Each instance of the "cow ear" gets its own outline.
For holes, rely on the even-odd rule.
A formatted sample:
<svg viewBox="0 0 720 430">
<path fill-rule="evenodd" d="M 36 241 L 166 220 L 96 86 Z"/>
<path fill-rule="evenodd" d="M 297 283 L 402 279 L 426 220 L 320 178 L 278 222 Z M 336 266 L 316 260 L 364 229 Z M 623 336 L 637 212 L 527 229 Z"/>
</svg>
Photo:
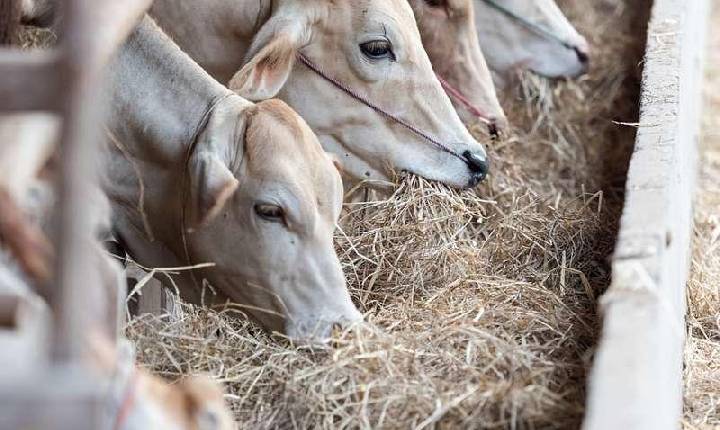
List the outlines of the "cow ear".
<svg viewBox="0 0 720 430">
<path fill-rule="evenodd" d="M 294 66 L 297 50 L 287 35 L 278 35 L 257 54 L 238 72 L 234 75 L 229 84 L 229 88 L 243 97 L 252 101 L 260 101 L 275 97 L 285 84 Z"/>
<path fill-rule="evenodd" d="M 195 428 L 199 430 L 221 430 L 235 428 L 231 417 L 224 400 L 224 392 L 221 386 L 207 377 L 203 376 L 196 376 L 183 381 L 181 385 L 185 392 L 190 410 L 190 414 Z"/>
<path fill-rule="evenodd" d="M 261 28 L 254 40 L 245 60 L 245 66 L 233 76 L 229 83 L 228 87 L 243 97 L 252 101 L 259 101 L 274 98 L 286 83 L 293 68 L 299 49 L 310 42 L 310 27 L 304 19 L 293 9 L 292 3 L 289 10 L 281 10 Z"/>
<path fill-rule="evenodd" d="M 326 155 L 333 164 L 336 169 L 340 174 L 344 174 L 344 167 L 341 159 L 336 154 L 328 152 L 325 152 Z"/>
<path fill-rule="evenodd" d="M 221 161 L 217 155 L 207 152 L 202 152 L 193 157 L 191 169 L 191 197 L 194 208 L 190 229 L 196 229 L 208 224 L 220 213 L 239 185 L 238 181 L 225 163 Z"/>
</svg>

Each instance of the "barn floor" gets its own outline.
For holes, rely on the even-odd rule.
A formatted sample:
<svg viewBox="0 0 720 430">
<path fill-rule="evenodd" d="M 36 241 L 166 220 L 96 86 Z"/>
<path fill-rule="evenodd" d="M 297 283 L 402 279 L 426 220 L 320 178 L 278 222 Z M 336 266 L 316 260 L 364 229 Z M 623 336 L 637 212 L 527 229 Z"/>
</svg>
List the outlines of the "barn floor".
<svg viewBox="0 0 720 430">
<path fill-rule="evenodd" d="M 230 403 L 242 428 L 578 428 L 584 413 L 586 375 L 599 331 L 596 299 L 609 284 L 608 256 L 612 253 L 622 206 L 626 171 L 634 140 L 637 118 L 640 71 L 649 3 L 620 0 L 565 0 L 558 2 L 594 47 L 592 72 L 579 80 L 554 83 L 526 74 L 510 84 L 504 98 L 509 117 L 516 129 L 510 138 L 488 144 L 495 171 L 479 192 L 457 193 L 412 177 L 404 179 L 390 200 L 349 206 L 337 242 L 353 297 L 371 325 L 340 335 L 330 351 L 307 350 L 274 340 L 236 316 L 241 309 L 218 312 L 183 305 L 177 318 L 140 317 L 131 323 L 127 334 L 137 342 L 140 362 L 170 379 L 197 372 L 209 372 L 228 385 Z"/>
<path fill-rule="evenodd" d="M 688 290 L 687 340 L 685 352 L 685 419 L 683 423 L 685 429 L 720 428 L 720 29 L 720 5 L 716 0 L 711 23 L 712 32 L 709 39 L 704 96 L 703 128 L 700 146 L 700 175 L 696 198 L 692 269 Z"/>
</svg>

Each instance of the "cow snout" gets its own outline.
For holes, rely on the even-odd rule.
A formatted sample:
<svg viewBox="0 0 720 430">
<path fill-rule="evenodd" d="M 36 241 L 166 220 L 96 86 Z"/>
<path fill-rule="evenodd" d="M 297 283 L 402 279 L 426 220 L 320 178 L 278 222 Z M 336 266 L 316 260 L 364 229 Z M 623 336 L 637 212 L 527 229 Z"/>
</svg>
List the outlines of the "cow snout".
<svg viewBox="0 0 720 430">
<path fill-rule="evenodd" d="M 308 345 L 326 345 L 333 337 L 333 333 L 340 332 L 353 325 L 363 321 L 363 317 L 353 305 L 352 308 L 347 310 L 343 315 L 312 317 L 306 317 L 289 322 L 286 327 L 286 332 L 288 337 L 300 343 Z"/>
<path fill-rule="evenodd" d="M 590 64 L 590 49 L 588 43 L 582 43 L 573 47 L 576 54 L 578 60 L 581 65 L 582 69 L 580 75 L 585 73 L 589 70 Z"/>
<path fill-rule="evenodd" d="M 589 63 L 590 58 L 589 53 L 589 51 L 584 48 L 580 47 L 575 47 L 574 49 L 578 58 L 579 61 L 584 64 Z"/>
<path fill-rule="evenodd" d="M 488 131 L 493 138 L 497 138 L 503 135 L 507 131 L 509 124 L 505 117 L 491 117 L 488 123 Z"/>
<path fill-rule="evenodd" d="M 475 186 L 486 178 L 489 171 L 489 164 L 486 158 L 478 155 L 469 151 L 465 151 L 463 154 L 469 169 L 472 174 L 469 185 L 473 188 Z"/>
</svg>

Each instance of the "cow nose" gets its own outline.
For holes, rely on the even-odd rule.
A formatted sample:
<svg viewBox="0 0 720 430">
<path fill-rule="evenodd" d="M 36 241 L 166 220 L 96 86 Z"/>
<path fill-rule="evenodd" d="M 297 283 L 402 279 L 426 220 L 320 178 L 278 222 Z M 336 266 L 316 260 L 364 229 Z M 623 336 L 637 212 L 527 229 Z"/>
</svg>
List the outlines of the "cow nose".
<svg viewBox="0 0 720 430">
<path fill-rule="evenodd" d="M 578 59 L 583 65 L 587 65 L 589 63 L 590 59 L 589 50 L 587 46 L 576 46 L 574 49 L 576 53 Z"/>
<path fill-rule="evenodd" d="M 508 127 L 508 120 L 504 117 L 491 117 L 487 125 L 488 127 L 488 131 L 493 138 L 497 138 L 503 134 L 504 134 Z"/>
<path fill-rule="evenodd" d="M 496 138 L 499 137 L 500 133 L 499 128 L 498 130 L 498 125 L 495 119 L 491 119 L 488 123 L 487 125 L 488 127 L 488 131 L 492 138 Z"/>
<path fill-rule="evenodd" d="M 489 165 L 487 161 L 484 157 L 479 156 L 469 151 L 465 151 L 463 154 L 469 169 L 472 174 L 469 185 L 474 186 L 486 178 L 489 170 Z"/>
<path fill-rule="evenodd" d="M 487 174 L 488 170 L 488 164 L 485 158 L 481 157 L 476 154 L 472 153 L 468 150 L 463 153 L 463 154 L 470 169 L 472 173 L 478 173 Z"/>
</svg>

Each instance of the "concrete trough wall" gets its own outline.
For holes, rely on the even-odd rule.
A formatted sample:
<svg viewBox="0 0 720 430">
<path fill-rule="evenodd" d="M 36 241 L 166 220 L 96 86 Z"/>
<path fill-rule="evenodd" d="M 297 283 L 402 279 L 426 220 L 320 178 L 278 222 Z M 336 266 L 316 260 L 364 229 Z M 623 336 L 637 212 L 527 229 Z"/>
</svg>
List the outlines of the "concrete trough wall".
<svg viewBox="0 0 720 430">
<path fill-rule="evenodd" d="M 648 32 L 638 133 L 628 175 L 626 200 L 618 241 L 612 263 L 613 273 L 612 285 L 601 300 L 603 329 L 590 377 L 584 430 L 625 429 L 678 429 L 682 414 L 682 378 L 686 281 L 688 277 L 692 215 L 692 195 L 696 173 L 696 156 L 701 104 L 702 67 L 709 9 L 709 0 L 655 0 Z"/>
</svg>

